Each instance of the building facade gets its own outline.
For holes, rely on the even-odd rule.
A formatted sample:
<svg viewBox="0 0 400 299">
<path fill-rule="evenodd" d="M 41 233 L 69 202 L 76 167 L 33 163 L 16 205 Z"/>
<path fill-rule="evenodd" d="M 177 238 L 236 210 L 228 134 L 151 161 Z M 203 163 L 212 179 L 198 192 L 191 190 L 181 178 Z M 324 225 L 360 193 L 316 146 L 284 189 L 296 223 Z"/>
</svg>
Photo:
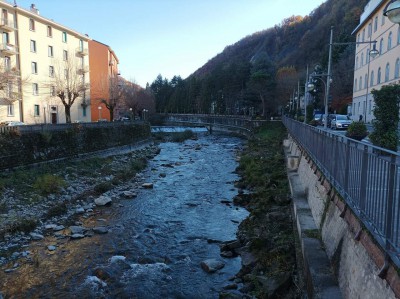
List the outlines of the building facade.
<svg viewBox="0 0 400 299">
<path fill-rule="evenodd" d="M 118 67 L 119 61 L 113 50 L 107 45 L 94 40 L 89 40 L 89 64 L 91 72 L 90 91 L 90 96 L 92 100 L 91 111 L 91 121 L 107 120 L 107 122 L 111 120 L 110 110 L 108 109 L 103 101 L 109 103 L 113 101 L 113 97 L 118 96 L 117 94 L 120 89 L 119 86 L 119 78 Z M 119 114 L 119 108 L 118 104 L 113 112 L 113 117 L 117 118 Z M 119 98 L 114 100 L 118 103 Z"/>
<path fill-rule="evenodd" d="M 89 87 L 90 83 L 88 49 L 88 36 L 79 33 L 42 16 L 33 4 L 29 10 L 14 6 L 4 1 L 0 1 L 2 43 L 0 49 L 0 74 L 11 73 L 6 80 L 9 87 L 0 91 L 0 122 L 16 120 L 22 121 L 28 124 L 45 123 L 66 123 L 66 111 L 65 106 L 58 95 L 60 91 L 75 88 L 79 90 L 79 94 L 71 105 L 70 112 L 71 121 L 91 121 Z"/>
<path fill-rule="evenodd" d="M 353 120 L 357 120 L 361 119 L 367 122 L 371 122 L 374 118 L 373 111 L 375 103 L 371 91 L 373 88 L 378 90 L 384 85 L 394 83 L 398 83 L 400 79 L 400 26 L 391 22 L 383 13 L 385 6 L 391 1 L 387 0 L 371 0 L 365 7 L 360 19 L 360 22 L 353 32 L 356 36 L 356 41 L 365 43 L 356 45 L 354 76 L 353 95 L 353 100 L 351 110 Z M 376 41 L 376 49 L 380 53 L 375 57 L 370 56 L 370 51 L 373 47 L 373 41 Z"/>
</svg>

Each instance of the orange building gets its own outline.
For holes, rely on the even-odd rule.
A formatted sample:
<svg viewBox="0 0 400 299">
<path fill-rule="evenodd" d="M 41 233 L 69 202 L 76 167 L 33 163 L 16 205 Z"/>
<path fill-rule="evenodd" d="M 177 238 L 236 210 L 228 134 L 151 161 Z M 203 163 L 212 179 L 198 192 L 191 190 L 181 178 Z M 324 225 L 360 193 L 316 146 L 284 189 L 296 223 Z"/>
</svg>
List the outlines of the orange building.
<svg viewBox="0 0 400 299">
<path fill-rule="evenodd" d="M 91 107 L 91 120 L 94 121 L 105 120 L 110 121 L 111 118 L 109 109 L 107 109 L 105 104 L 100 101 L 104 100 L 109 101 L 111 97 L 110 93 L 112 93 L 113 84 L 118 81 L 118 65 L 119 61 L 115 53 L 109 46 L 94 40 L 89 40 L 88 44 L 89 48 L 89 63 L 91 80 L 90 83 Z M 114 116 L 118 115 L 118 111 L 114 111 Z"/>
</svg>

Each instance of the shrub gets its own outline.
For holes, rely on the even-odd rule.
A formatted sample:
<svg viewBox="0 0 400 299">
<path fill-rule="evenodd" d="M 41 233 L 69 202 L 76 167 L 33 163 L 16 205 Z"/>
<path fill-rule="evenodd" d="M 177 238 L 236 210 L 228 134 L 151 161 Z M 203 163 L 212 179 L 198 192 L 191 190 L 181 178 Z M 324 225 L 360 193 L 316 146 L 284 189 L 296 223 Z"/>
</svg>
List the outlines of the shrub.
<svg viewBox="0 0 400 299">
<path fill-rule="evenodd" d="M 49 174 L 45 174 L 39 177 L 38 177 L 34 184 L 33 183 L 33 188 L 40 194 L 44 196 L 60 192 L 61 188 L 65 187 L 66 185 L 65 181 L 60 177 L 56 175 Z"/>
<path fill-rule="evenodd" d="M 346 133 L 346 136 L 352 139 L 358 140 L 359 141 L 365 138 L 368 134 L 367 128 L 364 122 L 360 121 L 356 122 L 354 122 L 350 124 Z"/>
<path fill-rule="evenodd" d="M 47 217 L 54 217 L 59 216 L 65 214 L 68 210 L 66 203 L 62 202 L 60 202 L 50 208 L 47 213 Z"/>
<path fill-rule="evenodd" d="M 316 127 L 318 124 L 318 123 L 315 119 L 311 119 L 313 120 L 309 121 L 309 125 Z"/>
<path fill-rule="evenodd" d="M 99 195 L 104 193 L 112 189 L 113 187 L 113 185 L 111 181 L 104 181 L 106 182 L 102 182 L 96 185 L 94 188 L 95 193 Z"/>
</svg>

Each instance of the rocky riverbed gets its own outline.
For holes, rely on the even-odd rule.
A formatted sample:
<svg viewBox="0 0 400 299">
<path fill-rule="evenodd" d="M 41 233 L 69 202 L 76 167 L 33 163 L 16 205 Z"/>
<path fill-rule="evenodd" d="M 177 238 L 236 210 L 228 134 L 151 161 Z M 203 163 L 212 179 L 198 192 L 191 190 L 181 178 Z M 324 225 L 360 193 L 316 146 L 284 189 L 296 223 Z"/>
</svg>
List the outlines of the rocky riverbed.
<svg viewBox="0 0 400 299">
<path fill-rule="evenodd" d="M 243 143 L 237 139 L 213 137 L 176 144 L 148 145 L 125 155 L 115 155 L 88 171 L 76 164 L 54 171 L 67 182 L 57 195 L 40 196 L 28 205 L 25 197 L 10 189 L 3 189 L 2 203 L 7 202 L 7 211 L 1 218 L 0 264 L 3 272 L 0 276 L 0 297 L 25 296 L 47 298 L 69 296 L 75 297 L 129 298 L 133 297 L 146 298 L 152 293 L 152 298 L 264 298 L 268 297 L 291 298 L 299 296 L 295 287 L 296 273 L 290 229 L 291 222 L 287 195 L 273 195 L 275 202 L 263 202 L 262 197 L 243 177 L 247 175 L 239 169 L 241 180 L 234 173 Z M 127 172 L 126 165 L 149 159 L 147 170 L 135 173 L 131 178 L 121 178 L 121 172 Z M 36 228 L 28 232 L 14 232 L 19 228 L 29 229 L 21 223 L 20 219 L 35 222 Z M 247 212 L 237 206 L 244 206 L 252 213 L 246 218 Z"/>
</svg>

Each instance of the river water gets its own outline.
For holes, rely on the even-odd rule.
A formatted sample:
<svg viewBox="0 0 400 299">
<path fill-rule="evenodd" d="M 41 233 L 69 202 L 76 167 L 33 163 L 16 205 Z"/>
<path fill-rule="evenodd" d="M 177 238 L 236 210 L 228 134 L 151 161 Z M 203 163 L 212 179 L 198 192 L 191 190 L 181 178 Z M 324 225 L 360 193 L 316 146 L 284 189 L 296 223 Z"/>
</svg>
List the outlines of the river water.
<svg viewBox="0 0 400 299">
<path fill-rule="evenodd" d="M 220 257 L 219 243 L 235 239 L 235 234 L 239 223 L 248 215 L 247 211 L 232 204 L 232 199 L 237 193 L 234 183 L 238 178 L 234 171 L 237 165 L 235 159 L 242 141 L 236 138 L 212 135 L 199 137 L 199 140 L 188 140 L 183 143 L 160 143 L 161 153 L 151 160 L 143 175 L 146 181 L 154 184 L 154 189 L 136 189 L 138 196 L 133 200 L 122 200 L 120 206 L 114 203 L 112 208 L 102 208 L 96 219 L 88 220 L 97 223 L 103 221 L 110 230 L 108 234 L 58 244 L 58 250 L 53 254 L 38 254 L 37 268 L 31 265 L 22 266 L 18 278 L 8 281 L 7 284 L 20 284 L 22 291 L 21 298 L 29 297 L 34 298 L 218 298 L 218 292 L 231 283 L 229 279 L 240 270 L 241 263 L 240 258 L 232 258 L 228 259 Z M 207 273 L 199 266 L 202 261 L 212 258 L 225 262 L 225 267 L 215 273 Z M 38 250 L 48 244 L 38 243 Z"/>
</svg>

